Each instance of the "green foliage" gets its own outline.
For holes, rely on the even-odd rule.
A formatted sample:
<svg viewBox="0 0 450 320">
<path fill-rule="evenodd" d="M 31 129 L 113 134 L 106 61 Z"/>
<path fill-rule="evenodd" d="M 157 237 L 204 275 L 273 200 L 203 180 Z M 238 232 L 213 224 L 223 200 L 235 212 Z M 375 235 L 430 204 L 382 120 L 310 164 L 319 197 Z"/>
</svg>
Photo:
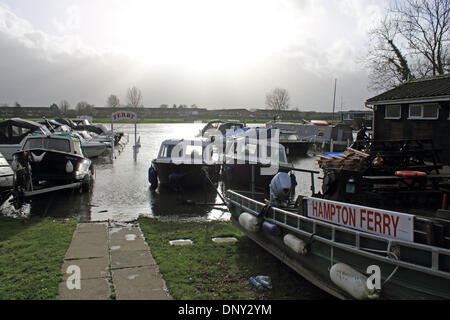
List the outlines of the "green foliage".
<svg viewBox="0 0 450 320">
<path fill-rule="evenodd" d="M 177 300 L 192 299 L 200 300 L 215 299 L 221 300 L 240 299 L 322 299 L 330 297 L 312 285 L 253 242 L 229 222 L 163 222 L 156 219 L 139 218 L 140 225 L 169 290 L 172 296 Z M 256 275 L 267 275 L 272 278 L 273 290 L 258 291 L 250 284 L 249 278 Z M 168 241 L 176 239 L 191 239 L 195 244 L 187 246 L 171 246 Z M 215 243 L 211 239 L 215 237 L 224 237 L 231 236 L 238 238 L 238 243 Z"/>
<path fill-rule="evenodd" d="M 71 219 L 67 221 L 53 220 L 49 218 L 41 219 L 19 220 L 7 218 L 0 218 L 0 300 L 27 300 L 56 299 L 58 292 L 58 286 L 62 279 L 61 268 L 65 254 L 70 244 L 78 219 Z"/>
</svg>

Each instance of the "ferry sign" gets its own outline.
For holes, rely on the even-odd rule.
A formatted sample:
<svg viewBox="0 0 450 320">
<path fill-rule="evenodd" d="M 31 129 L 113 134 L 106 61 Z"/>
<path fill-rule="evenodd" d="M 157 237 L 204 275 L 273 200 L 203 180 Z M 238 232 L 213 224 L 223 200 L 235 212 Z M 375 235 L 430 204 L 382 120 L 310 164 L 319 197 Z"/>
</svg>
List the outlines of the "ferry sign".
<svg viewBox="0 0 450 320">
<path fill-rule="evenodd" d="M 350 228 L 395 239 L 409 241 L 413 242 L 414 236 L 414 216 L 409 214 L 367 207 L 345 203 L 309 197 L 307 200 L 307 216 L 313 218 Z"/>
<path fill-rule="evenodd" d="M 136 122 L 137 118 L 137 114 L 133 112 L 125 111 L 117 111 L 112 114 L 112 120 L 113 122 L 123 120 L 130 120 Z"/>
</svg>

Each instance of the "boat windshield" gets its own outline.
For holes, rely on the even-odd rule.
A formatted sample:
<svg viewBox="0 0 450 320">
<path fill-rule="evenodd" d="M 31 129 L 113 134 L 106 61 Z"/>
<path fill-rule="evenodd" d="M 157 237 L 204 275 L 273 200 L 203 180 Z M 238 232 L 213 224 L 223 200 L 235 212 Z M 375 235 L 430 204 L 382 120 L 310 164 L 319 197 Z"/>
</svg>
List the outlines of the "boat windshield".
<svg viewBox="0 0 450 320">
<path fill-rule="evenodd" d="M 70 153 L 71 150 L 69 140 L 64 139 L 44 138 L 31 138 L 33 139 L 28 139 L 25 143 L 23 148 L 24 150 L 37 149 L 45 149 L 58 151 Z"/>
</svg>

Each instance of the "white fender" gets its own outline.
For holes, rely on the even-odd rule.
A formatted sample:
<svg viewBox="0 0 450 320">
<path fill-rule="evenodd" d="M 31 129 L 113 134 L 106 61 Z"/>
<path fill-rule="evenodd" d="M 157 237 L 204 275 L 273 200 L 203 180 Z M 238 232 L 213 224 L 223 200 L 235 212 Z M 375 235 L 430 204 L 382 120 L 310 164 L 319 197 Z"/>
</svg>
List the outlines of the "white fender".
<svg viewBox="0 0 450 320">
<path fill-rule="evenodd" d="M 260 224 L 257 218 L 253 215 L 249 213 L 245 212 L 244 212 L 240 214 L 239 218 L 239 222 L 242 227 L 251 232 L 255 232 L 259 231 L 260 225 Z"/>
<path fill-rule="evenodd" d="M 40 156 L 35 155 L 32 151 L 31 154 L 33 158 L 32 158 L 34 162 L 41 162 L 43 159 L 46 153 L 47 152 L 43 152 Z"/>
<path fill-rule="evenodd" d="M 307 253 L 306 244 L 304 241 L 298 238 L 291 234 L 286 234 L 283 238 L 283 240 L 284 244 L 298 254 L 303 254 Z"/>
<path fill-rule="evenodd" d="M 72 162 L 69 159 L 66 164 L 66 168 L 65 169 L 67 173 L 72 173 L 74 169 L 73 166 Z"/>
<path fill-rule="evenodd" d="M 333 283 L 340 288 L 349 294 L 354 298 L 358 300 L 377 299 L 379 296 L 377 290 L 372 290 L 367 287 L 367 278 L 366 276 L 347 265 L 342 263 L 337 263 L 332 266 L 330 270 L 330 277 Z"/>
</svg>

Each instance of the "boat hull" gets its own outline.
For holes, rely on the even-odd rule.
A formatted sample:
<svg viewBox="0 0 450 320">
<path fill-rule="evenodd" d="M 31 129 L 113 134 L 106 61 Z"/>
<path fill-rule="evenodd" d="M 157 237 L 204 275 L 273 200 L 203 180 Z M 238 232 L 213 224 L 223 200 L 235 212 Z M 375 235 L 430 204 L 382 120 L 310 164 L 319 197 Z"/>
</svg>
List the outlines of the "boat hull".
<svg viewBox="0 0 450 320">
<path fill-rule="evenodd" d="M 450 299 L 450 273 L 449 250 L 417 244 L 390 240 L 365 233 L 339 228 L 332 224 L 320 222 L 310 218 L 293 213 L 284 215 L 279 211 L 272 215 L 263 214 L 259 219 L 276 224 L 283 231 L 281 236 L 271 234 L 262 228 L 255 232 L 251 232 L 239 224 L 239 217 L 242 212 L 250 212 L 256 216 L 265 205 L 241 196 L 237 193 L 228 191 L 227 196 L 233 224 L 237 227 L 256 243 L 315 285 L 338 298 L 343 299 L 353 299 L 351 295 L 333 283 L 330 274 L 330 268 L 337 263 L 343 263 L 363 274 L 368 274 L 368 267 L 374 265 L 380 267 L 381 277 L 381 288 L 380 299 L 394 300 L 407 299 Z M 298 254 L 284 244 L 282 236 L 289 233 L 294 235 L 307 244 L 308 250 L 307 254 Z M 383 248 L 397 253 L 395 260 L 393 254 L 387 255 Z M 433 251 L 439 258 L 430 256 Z"/>
<path fill-rule="evenodd" d="M 34 155 L 34 159 L 29 162 L 31 169 L 32 178 L 34 183 L 38 183 L 42 181 L 51 182 L 55 184 L 59 184 L 80 181 L 87 175 L 89 174 L 89 169 L 91 165 L 91 161 L 88 159 L 83 157 L 79 157 L 69 154 L 46 150 L 29 150 L 28 152 Z M 24 152 L 20 152 L 16 154 L 20 163 L 24 163 Z M 69 162 L 73 170 L 68 170 L 67 167 Z M 42 159 L 37 159 L 42 156 Z"/>
<path fill-rule="evenodd" d="M 289 170 L 280 168 L 275 174 L 263 175 L 261 171 L 262 167 L 261 165 L 241 164 L 226 164 L 224 167 L 224 173 L 226 180 L 234 185 L 245 186 L 250 188 L 252 181 L 252 166 L 254 166 L 254 171 L 255 187 L 262 189 L 268 189 L 272 179 L 276 173 L 281 172 L 289 172 Z"/>
<path fill-rule="evenodd" d="M 286 149 L 286 154 L 289 156 L 295 156 L 306 155 L 307 151 L 313 146 L 313 143 L 307 142 L 300 142 L 286 141 L 280 140 L 280 144 L 282 144 Z"/>
<path fill-rule="evenodd" d="M 105 151 L 107 147 L 104 143 L 98 142 L 96 143 L 88 143 L 82 144 L 83 151 L 86 157 L 90 158 L 94 158 L 99 156 L 103 154 Z"/>
<path fill-rule="evenodd" d="M 195 188 L 210 184 L 204 173 L 205 170 L 212 181 L 216 180 L 217 174 L 217 170 L 215 165 L 193 164 L 176 164 L 169 162 L 161 162 L 153 159 L 152 164 L 157 173 L 159 182 L 161 185 L 175 188 L 181 187 L 182 188 Z"/>
</svg>

